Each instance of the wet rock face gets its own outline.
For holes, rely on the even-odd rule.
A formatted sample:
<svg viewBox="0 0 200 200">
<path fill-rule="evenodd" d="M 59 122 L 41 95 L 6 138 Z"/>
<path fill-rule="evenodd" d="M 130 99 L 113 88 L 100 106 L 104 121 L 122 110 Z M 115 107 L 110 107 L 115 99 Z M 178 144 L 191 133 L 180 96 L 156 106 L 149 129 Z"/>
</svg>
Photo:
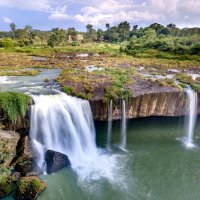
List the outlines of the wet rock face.
<svg viewBox="0 0 200 200">
<path fill-rule="evenodd" d="M 185 94 L 175 90 L 176 91 L 154 92 L 146 93 L 134 96 L 132 98 L 129 102 L 126 102 L 126 112 L 127 118 L 131 119 L 132 118 L 144 117 L 155 116 L 182 116 L 186 114 L 186 107 L 187 99 L 185 95 Z M 107 120 L 108 116 L 108 104 L 100 100 L 96 101 L 92 101 L 90 102 L 93 114 L 95 120 Z M 120 119 L 121 117 L 121 101 L 117 101 L 113 103 L 113 119 Z M 198 95 L 198 112 L 200 115 L 200 92 Z"/>
<path fill-rule="evenodd" d="M 32 176 L 30 177 L 24 177 L 18 180 L 16 184 L 16 190 L 14 194 L 14 199 L 19 200 L 33 200 L 37 199 L 38 195 L 46 188 L 46 184 L 43 181 L 36 177 Z"/>
<path fill-rule="evenodd" d="M 45 159 L 47 167 L 47 173 L 52 173 L 57 171 L 61 169 L 70 165 L 70 162 L 67 156 L 61 153 L 49 150 L 46 152 Z"/>
<path fill-rule="evenodd" d="M 0 167 L 8 168 L 10 166 L 13 159 L 16 155 L 16 147 L 20 137 L 18 133 L 9 131 L 6 131 L 0 130 Z"/>
<path fill-rule="evenodd" d="M 26 135 L 24 135 L 20 137 L 20 138 L 16 148 L 17 148 L 17 155 L 15 159 L 14 158 L 13 163 L 17 163 L 15 167 L 17 171 L 21 173 L 22 176 L 27 176 L 31 174 L 35 174 L 38 175 L 42 173 L 41 169 L 38 167 L 36 162 L 35 161 L 36 154 L 33 147 L 30 138 Z"/>
</svg>

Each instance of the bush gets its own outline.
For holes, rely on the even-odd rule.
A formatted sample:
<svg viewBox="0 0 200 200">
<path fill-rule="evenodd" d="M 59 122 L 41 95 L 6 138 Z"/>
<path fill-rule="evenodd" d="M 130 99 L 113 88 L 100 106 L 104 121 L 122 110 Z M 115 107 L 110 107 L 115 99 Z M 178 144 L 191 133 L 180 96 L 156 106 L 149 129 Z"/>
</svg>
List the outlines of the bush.
<svg viewBox="0 0 200 200">
<path fill-rule="evenodd" d="M 30 97 L 26 95 L 18 93 L 12 92 L 3 92 L 1 93 L 0 94 L 0 109 L 3 110 L 3 113 L 6 114 L 10 121 L 14 124 L 15 124 L 17 120 L 17 116 L 20 115 L 23 117 L 24 117 L 27 111 L 29 102 L 30 102 Z"/>
<path fill-rule="evenodd" d="M 200 54 L 200 43 L 198 43 L 192 47 L 190 51 L 192 55 L 193 54 Z"/>
<path fill-rule="evenodd" d="M 9 48 L 13 48 L 14 47 L 14 43 L 12 39 L 10 38 L 3 38 L 5 39 L 0 39 L 0 47 L 3 47 L 7 49 Z"/>
<path fill-rule="evenodd" d="M 74 93 L 74 89 L 72 87 L 68 86 L 63 86 L 62 88 L 63 92 L 69 95 L 73 95 Z"/>
<path fill-rule="evenodd" d="M 74 40 L 71 44 L 71 46 L 79 46 L 79 42 L 75 41 Z"/>
</svg>

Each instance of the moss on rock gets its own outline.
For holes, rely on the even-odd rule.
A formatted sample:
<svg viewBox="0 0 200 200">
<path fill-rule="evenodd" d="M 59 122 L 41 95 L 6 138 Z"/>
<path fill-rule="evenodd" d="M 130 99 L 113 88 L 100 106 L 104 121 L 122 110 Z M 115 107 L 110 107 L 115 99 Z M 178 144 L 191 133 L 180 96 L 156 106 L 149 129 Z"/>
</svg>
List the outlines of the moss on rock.
<svg viewBox="0 0 200 200">
<path fill-rule="evenodd" d="M 16 186 L 16 190 L 14 194 L 14 199 L 19 200 L 35 200 L 42 191 L 46 188 L 46 184 L 43 181 L 36 177 L 32 176 L 31 177 L 27 177 L 21 178 L 21 179 L 17 181 Z"/>
<path fill-rule="evenodd" d="M 9 195 L 13 190 L 13 188 L 14 186 L 12 181 L 11 178 L 8 178 L 10 177 L 2 173 L 0 175 L 0 199 L 5 197 Z"/>
</svg>

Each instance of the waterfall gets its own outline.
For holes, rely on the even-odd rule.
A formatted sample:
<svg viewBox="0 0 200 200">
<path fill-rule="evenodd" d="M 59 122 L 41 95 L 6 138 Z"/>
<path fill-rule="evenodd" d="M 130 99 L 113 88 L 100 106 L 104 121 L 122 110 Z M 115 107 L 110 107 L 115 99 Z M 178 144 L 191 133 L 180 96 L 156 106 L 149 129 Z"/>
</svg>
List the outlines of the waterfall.
<svg viewBox="0 0 200 200">
<path fill-rule="evenodd" d="M 112 114 L 113 106 L 113 101 L 112 99 L 109 103 L 108 108 L 108 121 L 107 136 L 107 147 L 110 148 L 111 141 L 112 135 L 112 116 L 113 112 Z"/>
<path fill-rule="evenodd" d="M 86 159 L 90 159 L 88 155 L 92 156 L 97 156 L 97 150 L 95 142 L 95 131 L 90 108 L 89 102 L 68 96 L 64 94 L 58 95 L 42 96 L 33 96 L 34 101 L 35 105 L 32 106 L 31 119 L 31 125 L 30 136 L 37 149 L 41 152 L 38 162 L 41 168 L 42 166 L 42 160 L 44 156 L 46 150 L 51 150 L 59 152 L 64 154 L 68 156 L 73 166 L 77 166 Z"/>
<path fill-rule="evenodd" d="M 120 137 L 121 135 L 120 147 L 122 150 L 126 150 L 126 127 L 127 129 L 126 124 L 126 109 L 125 100 L 122 100 L 121 116 L 121 126 Z"/>
<path fill-rule="evenodd" d="M 184 141 L 185 144 L 187 148 L 193 148 L 195 146 L 193 142 L 194 128 L 195 128 L 197 113 L 197 101 L 198 103 L 197 97 L 197 93 L 194 91 L 189 87 L 187 87 L 185 91 L 187 95 L 188 113 L 186 123 L 186 137 Z"/>
<path fill-rule="evenodd" d="M 89 103 L 88 101 L 69 96 L 63 93 L 55 95 L 47 95 L 33 96 L 34 104 L 31 109 L 31 122 L 30 137 L 38 154 L 36 162 L 45 171 L 45 154 L 47 150 L 52 150 L 67 155 L 70 161 L 72 170 L 77 174 L 84 187 L 85 183 L 83 180 L 98 180 L 101 178 L 106 178 L 109 182 L 121 183 L 122 176 L 115 178 L 120 175 L 121 166 L 116 162 L 121 158 L 120 155 L 110 154 L 104 150 L 97 148 L 95 138 L 96 137 L 93 119 Z"/>
</svg>

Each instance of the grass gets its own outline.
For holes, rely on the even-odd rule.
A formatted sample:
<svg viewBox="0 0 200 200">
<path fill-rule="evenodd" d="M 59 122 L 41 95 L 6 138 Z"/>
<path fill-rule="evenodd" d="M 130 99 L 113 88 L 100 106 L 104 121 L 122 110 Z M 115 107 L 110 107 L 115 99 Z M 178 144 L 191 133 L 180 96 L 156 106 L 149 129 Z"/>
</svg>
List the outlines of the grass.
<svg viewBox="0 0 200 200">
<path fill-rule="evenodd" d="M 156 68 L 156 71 L 150 73 L 160 74 L 165 73 L 169 69 L 200 69 L 200 60 L 199 56 L 185 55 L 178 55 L 160 52 L 155 50 L 147 50 L 141 53 L 138 53 L 134 56 L 126 55 L 120 52 L 120 46 L 116 44 L 116 45 L 101 43 L 98 44 L 94 43 L 88 43 L 77 46 L 71 46 L 51 48 L 47 47 L 29 47 L 9 49 L 0 49 L 0 61 L 1 65 L 0 70 L 0 75 L 37 75 L 39 72 L 39 68 L 61 68 L 62 70 L 61 76 L 56 79 L 61 84 L 63 91 L 68 94 L 87 99 L 103 98 L 104 100 L 108 100 L 112 98 L 123 98 L 128 99 L 131 94 L 131 89 L 135 83 L 136 85 L 138 80 L 144 78 L 138 73 L 137 68 L 143 65 L 147 71 L 151 71 L 152 68 Z M 98 68 L 102 68 L 105 70 L 99 71 L 87 72 L 84 67 L 89 65 L 93 65 Z M 157 81 L 162 86 L 168 86 L 175 87 L 175 85 L 169 80 Z M 42 56 L 48 59 L 41 61 L 36 61 L 32 60 L 32 56 Z M 78 53 L 88 53 L 89 57 L 83 58 L 72 56 Z M 198 88 L 198 82 L 193 82 L 194 88 Z M 35 68 L 31 71 L 26 70 L 27 66 L 30 68 Z M 94 57 L 89 55 L 96 54 Z M 68 58 L 67 55 L 72 57 Z"/>
<path fill-rule="evenodd" d="M 12 123 L 13 124 L 15 124 L 17 120 L 17 116 L 19 115 L 23 117 L 24 117 L 26 113 L 28 108 L 28 104 L 30 103 L 30 97 L 26 95 L 20 93 L 10 92 L 1 92 L 0 95 L 0 108 L 3 112 L 8 118 Z"/>
</svg>

